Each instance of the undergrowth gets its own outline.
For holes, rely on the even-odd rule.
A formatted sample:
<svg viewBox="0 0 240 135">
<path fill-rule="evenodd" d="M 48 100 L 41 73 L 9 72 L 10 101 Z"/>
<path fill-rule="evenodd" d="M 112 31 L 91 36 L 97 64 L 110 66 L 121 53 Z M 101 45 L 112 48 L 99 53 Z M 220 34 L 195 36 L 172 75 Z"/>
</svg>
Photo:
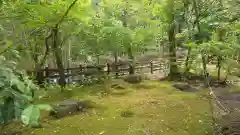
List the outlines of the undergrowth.
<svg viewBox="0 0 240 135">
<path fill-rule="evenodd" d="M 123 83 L 124 89 L 118 90 L 110 87 L 110 93 L 104 96 L 101 95 L 105 92 L 105 87 L 101 85 L 90 86 L 86 87 L 77 87 L 69 89 L 62 93 L 56 90 L 49 91 L 50 96 L 39 99 L 37 102 L 42 103 L 55 103 L 63 100 L 66 98 L 81 99 L 85 99 L 93 101 L 100 107 L 97 107 L 89 110 L 85 113 L 67 117 L 60 120 L 52 120 L 43 115 L 42 117 L 46 118 L 43 122 L 43 128 L 35 129 L 29 129 L 23 128 L 23 135 L 33 134 L 38 135 L 44 135 L 48 134 L 55 135 L 62 135 L 71 134 L 75 135 L 79 134 L 84 135 L 95 135 L 99 134 L 110 135 L 167 135 L 211 135 L 211 115 L 209 109 L 208 99 L 204 98 L 205 91 L 194 93 L 187 93 L 178 91 L 172 87 L 170 83 L 166 82 L 148 81 L 143 82 L 145 83 L 132 85 Z M 13 130 L 17 128 L 9 126 L 9 130 Z M 120 91 L 125 94 L 115 94 Z"/>
</svg>

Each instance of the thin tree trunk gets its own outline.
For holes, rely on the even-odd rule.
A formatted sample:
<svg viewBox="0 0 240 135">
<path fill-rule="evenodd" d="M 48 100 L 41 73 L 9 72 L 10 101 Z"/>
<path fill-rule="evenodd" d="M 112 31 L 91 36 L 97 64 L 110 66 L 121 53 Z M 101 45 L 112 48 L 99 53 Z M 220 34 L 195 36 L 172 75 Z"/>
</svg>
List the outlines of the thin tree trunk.
<svg viewBox="0 0 240 135">
<path fill-rule="evenodd" d="M 220 80 L 221 72 L 221 65 L 222 57 L 220 56 L 218 56 L 217 60 L 218 74 L 218 80 Z"/>
<path fill-rule="evenodd" d="M 40 85 L 40 87 L 45 87 L 43 86 L 44 80 L 43 75 L 43 71 L 41 71 L 41 69 L 46 61 L 47 57 L 49 54 L 50 48 L 48 42 L 48 41 L 52 35 L 52 32 L 50 32 L 50 34 L 46 37 L 45 38 L 45 52 L 43 57 L 40 61 L 38 58 L 38 55 L 35 53 L 34 55 L 33 53 L 33 58 L 35 62 L 35 68 L 37 73 L 36 76 L 36 80 L 38 81 L 38 85 Z M 38 46 L 35 46 L 35 51 L 36 53 L 37 51 L 37 49 L 40 49 L 36 47 Z"/>
<path fill-rule="evenodd" d="M 176 42 L 175 35 L 175 27 L 173 23 L 172 26 L 170 28 L 168 32 L 168 36 L 170 44 L 169 46 L 170 60 L 170 69 L 169 76 L 171 80 L 174 79 L 175 76 L 178 71 L 177 67 L 176 58 L 176 47 L 175 40 Z"/>
<path fill-rule="evenodd" d="M 130 46 L 128 49 L 128 54 L 130 62 L 129 67 L 129 74 L 134 74 L 135 73 L 134 62 L 134 57 L 132 52 L 132 48 Z"/>
<path fill-rule="evenodd" d="M 37 52 L 38 52 L 39 48 L 37 48 L 37 45 L 34 45 L 32 49 L 33 49 L 32 56 L 34 61 L 34 65 L 35 73 L 34 71 L 35 80 L 36 80 L 38 85 L 42 88 L 44 87 L 43 83 L 44 85 L 43 72 L 41 70 L 41 66 L 39 62 L 39 56 Z"/>
<path fill-rule="evenodd" d="M 198 32 L 199 35 L 201 33 L 201 29 L 199 21 L 199 12 L 198 7 L 196 1 L 196 0 L 191 1 L 193 2 L 193 6 L 195 13 L 196 20 L 195 20 L 194 24 L 196 24 Z M 207 64 L 206 61 L 205 53 L 204 55 L 202 51 L 201 53 L 202 59 L 203 73 L 203 75 L 206 76 L 207 71 L 206 64 Z"/>
<path fill-rule="evenodd" d="M 129 67 L 129 74 L 134 74 L 135 73 L 134 62 L 134 58 L 132 50 L 132 48 L 131 43 L 127 49 L 127 52 L 129 60 L 130 60 Z M 123 17 L 122 22 L 124 27 L 127 27 L 127 18 L 128 12 L 126 7 L 123 11 L 123 16 L 122 14 Z M 128 1 L 127 0 L 123 1 L 127 3 L 125 4 L 128 4 Z"/>
<path fill-rule="evenodd" d="M 61 42 L 59 45 L 58 42 L 58 32 L 59 26 L 64 19 L 68 14 L 69 12 L 72 8 L 77 2 L 79 0 L 74 0 L 63 15 L 55 25 L 52 29 L 52 37 L 53 41 L 52 48 L 54 52 L 53 52 L 56 59 L 56 61 L 58 68 L 59 73 L 60 77 L 59 82 L 62 91 L 66 84 L 64 69 L 64 67 L 62 59 Z"/>
<path fill-rule="evenodd" d="M 205 54 L 202 53 L 201 55 L 202 57 L 202 61 L 203 71 L 203 75 L 206 76 L 207 72 L 207 68 L 206 64 L 207 66 Z"/>
<path fill-rule="evenodd" d="M 190 65 L 189 58 L 190 60 L 191 50 L 192 50 L 191 47 L 188 47 L 188 52 L 185 62 L 185 73 L 188 74 L 190 70 Z"/>
<path fill-rule="evenodd" d="M 61 89 L 62 91 L 65 86 L 66 84 L 65 76 L 64 67 L 62 59 L 62 55 L 61 48 L 59 47 L 62 47 L 58 45 L 58 26 L 56 26 L 53 31 L 53 47 L 54 53 L 56 60 L 57 65 L 60 78 L 59 79 L 59 84 L 61 87 Z"/>
<path fill-rule="evenodd" d="M 118 78 L 118 55 L 116 51 L 114 53 L 114 64 L 115 62 L 114 67 L 115 73 L 115 77 Z"/>
</svg>

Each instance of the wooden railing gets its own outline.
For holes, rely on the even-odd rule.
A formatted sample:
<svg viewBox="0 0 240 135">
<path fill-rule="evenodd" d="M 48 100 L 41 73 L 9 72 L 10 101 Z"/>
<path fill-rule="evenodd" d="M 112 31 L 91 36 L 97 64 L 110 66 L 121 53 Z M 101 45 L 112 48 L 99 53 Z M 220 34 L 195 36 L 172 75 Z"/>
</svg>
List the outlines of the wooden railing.
<svg viewBox="0 0 240 135">
<path fill-rule="evenodd" d="M 117 64 L 112 65 L 107 63 L 106 65 L 80 65 L 77 67 L 64 69 L 65 71 L 65 76 L 66 78 L 73 77 L 81 76 L 82 75 L 87 76 L 102 75 L 107 74 L 105 75 L 110 75 L 116 78 L 118 78 L 125 75 L 129 73 L 129 65 L 125 64 L 121 64 L 115 65 Z M 152 61 L 148 63 L 136 63 L 134 66 L 135 72 L 138 73 L 149 73 L 153 74 L 155 71 L 164 72 L 168 69 L 168 66 L 166 62 L 162 61 L 152 62 Z M 46 68 L 38 70 L 39 71 L 32 70 L 34 71 L 28 71 L 28 74 L 33 76 L 37 76 L 36 80 L 41 81 L 45 81 L 52 78 L 59 78 L 58 69 L 54 68 L 55 69 L 51 68 L 46 67 Z"/>
</svg>

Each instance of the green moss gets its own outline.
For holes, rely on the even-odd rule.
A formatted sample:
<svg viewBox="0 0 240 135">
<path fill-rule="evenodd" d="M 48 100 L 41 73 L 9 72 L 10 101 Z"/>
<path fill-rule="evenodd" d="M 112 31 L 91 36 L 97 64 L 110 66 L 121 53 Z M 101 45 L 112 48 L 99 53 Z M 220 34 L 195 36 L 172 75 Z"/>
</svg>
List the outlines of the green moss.
<svg viewBox="0 0 240 135">
<path fill-rule="evenodd" d="M 128 91 L 127 94 L 118 95 L 110 94 L 103 97 L 99 94 L 103 91 L 105 87 L 98 85 L 89 87 L 75 88 L 71 89 L 71 98 L 86 99 L 93 101 L 101 107 L 91 109 L 86 113 L 64 118 L 60 120 L 48 120 L 42 123 L 44 128 L 40 129 L 29 129 L 24 131 L 23 135 L 33 134 L 31 135 L 41 135 L 51 134 L 54 135 L 65 135 L 69 134 L 78 135 L 95 135 L 99 134 L 110 135 L 143 135 L 147 134 L 160 135 L 160 134 L 167 135 L 206 135 L 211 133 L 211 121 L 208 100 L 201 97 L 205 94 L 203 92 L 195 93 L 187 93 L 176 91 L 169 82 L 145 81 L 141 86 L 145 85 L 141 89 L 130 84 L 128 86 L 124 85 Z M 56 102 L 64 99 L 64 93 L 58 93 L 59 98 L 55 99 L 54 96 L 47 99 L 42 99 L 37 102 L 52 102 L 51 98 Z M 127 118 L 121 116 L 121 114 L 129 114 L 132 116 Z"/>
<path fill-rule="evenodd" d="M 128 109 L 127 109 L 123 111 L 122 110 L 121 115 L 123 117 L 133 117 L 134 116 L 134 112 Z"/>
</svg>

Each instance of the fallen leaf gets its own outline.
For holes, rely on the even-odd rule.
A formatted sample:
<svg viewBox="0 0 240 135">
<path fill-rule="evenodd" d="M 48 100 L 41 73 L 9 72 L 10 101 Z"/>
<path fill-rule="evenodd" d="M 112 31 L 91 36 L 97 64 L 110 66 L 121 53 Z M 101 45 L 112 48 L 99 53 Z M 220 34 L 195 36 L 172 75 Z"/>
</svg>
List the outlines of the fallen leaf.
<svg viewBox="0 0 240 135">
<path fill-rule="evenodd" d="M 105 133 L 105 131 L 102 131 L 98 134 L 101 135 Z"/>
</svg>

